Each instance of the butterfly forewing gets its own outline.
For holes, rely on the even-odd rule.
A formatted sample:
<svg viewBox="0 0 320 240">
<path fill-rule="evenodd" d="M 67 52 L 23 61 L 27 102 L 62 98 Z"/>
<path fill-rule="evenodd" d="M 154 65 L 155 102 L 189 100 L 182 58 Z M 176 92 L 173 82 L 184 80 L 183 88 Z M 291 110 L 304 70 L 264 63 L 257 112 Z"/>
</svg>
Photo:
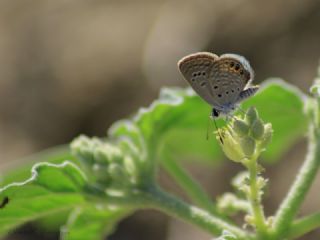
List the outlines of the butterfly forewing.
<svg viewBox="0 0 320 240">
<path fill-rule="evenodd" d="M 183 58 L 178 62 L 178 66 L 181 72 L 184 77 L 195 91 L 199 95 L 207 102 L 212 105 L 216 105 L 217 103 L 214 97 L 211 83 L 209 77 L 214 64 L 219 58 L 217 55 L 211 53 L 203 52 L 193 54 L 189 55 Z"/>
</svg>

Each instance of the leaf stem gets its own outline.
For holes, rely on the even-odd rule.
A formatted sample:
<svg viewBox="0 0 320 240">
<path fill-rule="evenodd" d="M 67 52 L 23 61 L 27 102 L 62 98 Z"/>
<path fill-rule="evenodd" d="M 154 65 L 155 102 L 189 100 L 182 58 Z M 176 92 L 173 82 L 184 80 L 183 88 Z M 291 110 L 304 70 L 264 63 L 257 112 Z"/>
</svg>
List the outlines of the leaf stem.
<svg viewBox="0 0 320 240">
<path fill-rule="evenodd" d="M 86 196 L 88 200 L 98 202 L 102 204 L 112 205 L 122 207 L 133 210 L 150 208 L 159 210 L 169 215 L 180 219 L 193 225 L 197 226 L 205 231 L 214 235 L 220 235 L 224 229 L 237 236 L 237 240 L 253 240 L 252 235 L 238 227 L 225 221 L 225 220 L 200 208 L 193 206 L 162 190 L 158 187 L 151 184 L 147 189 L 134 189 L 123 196 L 112 196 L 97 189 L 88 189 Z"/>
<path fill-rule="evenodd" d="M 239 240 L 248 240 L 253 238 L 248 233 L 241 229 L 227 222 L 222 219 L 199 208 L 188 204 L 178 199 L 174 196 L 167 193 L 158 188 L 154 187 L 149 189 L 148 193 L 144 195 L 147 205 L 152 208 L 157 209 L 168 214 L 169 215 L 180 219 L 186 222 L 190 223 L 199 227 L 207 232 L 212 234 L 217 235 L 221 234 L 224 229 L 237 236 Z"/>
<path fill-rule="evenodd" d="M 311 215 L 310 215 L 297 220 L 291 226 L 288 234 L 288 238 L 291 239 L 295 239 L 302 236 L 307 233 L 315 229 L 320 227 L 320 213 L 316 213 Z"/>
<path fill-rule="evenodd" d="M 273 232 L 278 239 L 282 239 L 288 232 L 288 230 L 304 199 L 314 180 L 320 166 L 320 133 L 319 129 L 315 129 L 311 123 L 309 134 L 309 144 L 308 153 L 306 159 L 301 168 L 296 178 L 287 195 L 280 206 L 276 214 L 273 228 Z"/>
<path fill-rule="evenodd" d="M 167 153 L 165 153 L 161 161 L 163 167 L 185 192 L 190 199 L 198 206 L 207 210 L 212 213 L 216 213 L 218 212 L 215 206 L 210 198 L 206 193 L 198 182 L 187 172 Z"/>
</svg>

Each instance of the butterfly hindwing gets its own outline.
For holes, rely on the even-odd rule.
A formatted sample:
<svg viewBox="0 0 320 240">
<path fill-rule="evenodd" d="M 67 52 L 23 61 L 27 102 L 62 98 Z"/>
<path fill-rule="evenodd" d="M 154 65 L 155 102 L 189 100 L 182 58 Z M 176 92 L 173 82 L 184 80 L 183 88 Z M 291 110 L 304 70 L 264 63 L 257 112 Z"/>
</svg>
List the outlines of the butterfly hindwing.
<svg viewBox="0 0 320 240">
<path fill-rule="evenodd" d="M 234 54 L 223 54 L 214 64 L 211 72 L 209 77 L 212 85 L 213 93 L 216 102 L 222 106 L 235 103 L 238 98 L 240 93 L 242 92 L 253 76 L 252 70 L 247 60 L 241 56 Z"/>
</svg>

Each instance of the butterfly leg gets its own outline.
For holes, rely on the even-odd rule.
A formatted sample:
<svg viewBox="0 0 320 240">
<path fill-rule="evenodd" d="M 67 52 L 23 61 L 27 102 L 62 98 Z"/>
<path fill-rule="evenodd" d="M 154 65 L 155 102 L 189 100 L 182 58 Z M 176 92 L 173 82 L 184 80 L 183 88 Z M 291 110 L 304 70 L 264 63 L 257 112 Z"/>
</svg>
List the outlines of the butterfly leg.
<svg viewBox="0 0 320 240">
<path fill-rule="evenodd" d="M 218 134 L 220 142 L 221 142 L 222 145 L 223 143 L 223 139 L 219 128 L 218 127 L 215 119 L 219 117 L 220 113 L 219 111 L 214 108 L 212 108 L 212 110 L 210 118 L 211 119 L 213 120 L 216 131 L 217 135 Z"/>
</svg>

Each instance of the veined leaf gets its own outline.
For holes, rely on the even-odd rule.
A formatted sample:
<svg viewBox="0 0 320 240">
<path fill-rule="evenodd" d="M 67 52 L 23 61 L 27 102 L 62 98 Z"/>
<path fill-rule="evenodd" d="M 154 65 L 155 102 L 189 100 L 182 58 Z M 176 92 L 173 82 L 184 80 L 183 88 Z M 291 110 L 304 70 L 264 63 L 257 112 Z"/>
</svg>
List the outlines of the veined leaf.
<svg viewBox="0 0 320 240">
<path fill-rule="evenodd" d="M 36 164 L 32 169 L 32 176 L 23 182 L 14 182 L 0 189 L 0 201 L 6 201 L 7 203 L 0 210 L 0 233 L 1 235 L 5 234 L 12 229 L 24 223 L 41 217 L 70 209 L 85 203 L 84 197 L 81 193 L 86 185 L 86 178 L 83 174 L 80 169 L 70 162 L 65 162 L 61 164 L 43 163 Z"/>
</svg>

